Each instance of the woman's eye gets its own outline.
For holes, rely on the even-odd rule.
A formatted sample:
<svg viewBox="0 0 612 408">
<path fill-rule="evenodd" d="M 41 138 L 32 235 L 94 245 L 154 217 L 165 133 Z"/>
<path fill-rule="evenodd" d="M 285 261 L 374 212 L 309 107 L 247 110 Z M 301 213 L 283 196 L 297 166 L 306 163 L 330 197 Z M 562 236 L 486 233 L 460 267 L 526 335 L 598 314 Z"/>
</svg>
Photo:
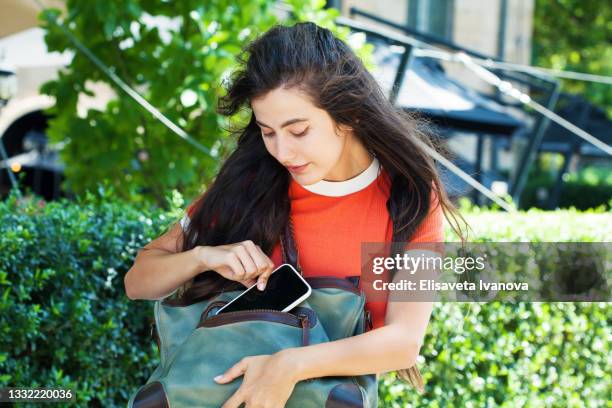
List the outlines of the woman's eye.
<svg viewBox="0 0 612 408">
<path fill-rule="evenodd" d="M 293 136 L 298 137 L 306 135 L 308 128 L 307 128 L 300 132 L 291 132 L 291 133 Z M 267 137 L 271 137 L 275 135 L 275 133 L 274 132 L 266 133 L 262 131 L 262 136 Z"/>
<path fill-rule="evenodd" d="M 308 129 L 309 128 L 307 128 L 302 131 L 298 133 L 296 133 L 292 132 L 293 135 L 297 137 L 302 136 L 303 136 L 307 133 Z"/>
</svg>

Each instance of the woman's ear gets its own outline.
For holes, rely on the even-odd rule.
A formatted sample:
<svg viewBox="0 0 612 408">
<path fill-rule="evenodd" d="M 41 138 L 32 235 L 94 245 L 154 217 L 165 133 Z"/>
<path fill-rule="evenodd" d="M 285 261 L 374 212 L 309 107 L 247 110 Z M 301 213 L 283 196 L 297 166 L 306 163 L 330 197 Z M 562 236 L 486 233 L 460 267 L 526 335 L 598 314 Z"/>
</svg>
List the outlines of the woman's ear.
<svg viewBox="0 0 612 408">
<path fill-rule="evenodd" d="M 344 124 L 340 124 L 337 126 L 337 130 L 342 133 L 350 133 L 354 131 L 353 127 Z"/>
</svg>

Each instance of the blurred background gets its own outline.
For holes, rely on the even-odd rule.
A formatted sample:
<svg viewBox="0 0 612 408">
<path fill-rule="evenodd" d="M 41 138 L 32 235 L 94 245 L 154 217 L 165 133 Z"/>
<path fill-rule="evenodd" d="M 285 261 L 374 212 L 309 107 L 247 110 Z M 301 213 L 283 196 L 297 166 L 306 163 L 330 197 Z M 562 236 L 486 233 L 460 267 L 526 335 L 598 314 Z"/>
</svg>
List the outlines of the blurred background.
<svg viewBox="0 0 612 408">
<path fill-rule="evenodd" d="M 8 156 L 2 166 L 23 179 L 22 183 L 47 199 L 81 193 L 104 179 L 111 181 L 120 195 L 133 200 L 155 200 L 161 204 L 164 192 L 175 188 L 191 197 L 201 191 L 232 144 L 213 110 L 223 77 L 235 66 L 234 58 L 243 43 L 284 16 L 292 5 L 271 1 L 245 6 L 239 2 L 218 3 L 160 2 L 86 2 L 3 0 L 0 57 L 4 106 L 0 112 L 0 135 Z M 612 135 L 611 49 L 608 7 L 599 1 L 451 0 L 320 1 L 319 15 L 294 15 L 351 30 L 343 32 L 355 49 L 359 50 L 397 107 L 422 116 L 430 133 L 443 140 L 457 166 L 496 195 L 509 197 L 520 208 L 610 207 L 612 188 L 611 155 L 520 100 L 521 93 L 609 146 Z M 100 62 L 208 150 L 204 153 L 174 134 L 132 99 L 73 42 L 80 41 Z M 474 204 L 487 205 L 490 201 L 450 170 L 442 168 L 449 193 L 454 197 L 467 196 Z M 492 84 L 486 75 L 457 58 L 462 53 L 481 67 L 488 61 L 487 71 L 518 92 L 514 97 Z M 6 172 L 1 172 L 0 193 L 6 194 L 11 184 Z M 594 79 L 586 75 L 566 80 L 567 71 L 602 75 Z M 256 14 L 241 21 L 235 19 L 249 9 Z M 53 7 L 39 21 L 40 6 Z M 237 9 L 223 16 L 224 7 Z"/>
<path fill-rule="evenodd" d="M 596 0 L 154 0 L 0 0 L 0 386 L 44 386 L 76 390 L 75 406 L 123 406 L 132 392 L 144 383 L 159 360 L 150 331 L 153 302 L 133 302 L 125 296 L 122 279 L 140 248 L 180 219 L 188 203 L 203 192 L 236 142 L 227 133 L 228 121 L 215 113 L 216 101 L 243 45 L 275 24 L 312 21 L 330 29 L 351 45 L 375 76 L 394 105 L 418 118 L 419 126 L 448 150 L 450 162 L 437 160 L 446 187 L 472 228 L 470 240 L 481 242 L 611 242 L 612 222 L 612 4 Z M 390 373 L 380 381 L 380 406 L 519 407 L 609 407 L 612 365 L 610 347 L 612 314 L 607 302 L 493 303 L 447 303 L 436 306 L 419 362 L 427 388 L 421 397 Z M 595 269 L 610 282 L 610 254 L 599 255 Z M 523 267 L 518 260 L 509 260 L 508 271 Z M 447 241 L 458 240 L 447 225 Z M 571 270 L 567 277 L 589 272 Z"/>
</svg>

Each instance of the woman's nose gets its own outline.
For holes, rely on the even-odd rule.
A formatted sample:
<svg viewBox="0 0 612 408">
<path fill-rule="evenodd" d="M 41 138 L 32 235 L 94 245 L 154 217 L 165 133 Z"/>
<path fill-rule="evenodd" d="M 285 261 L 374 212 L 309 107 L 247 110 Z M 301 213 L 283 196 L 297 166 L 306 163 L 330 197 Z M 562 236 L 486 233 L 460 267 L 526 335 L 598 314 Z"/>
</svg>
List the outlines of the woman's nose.
<svg viewBox="0 0 612 408">
<path fill-rule="evenodd" d="M 293 165 L 297 164 L 292 162 L 295 156 L 295 151 L 294 146 L 292 146 L 291 142 L 287 141 L 286 138 L 281 137 L 277 137 L 277 147 L 276 145 L 277 153 L 277 157 L 280 163 Z"/>
</svg>

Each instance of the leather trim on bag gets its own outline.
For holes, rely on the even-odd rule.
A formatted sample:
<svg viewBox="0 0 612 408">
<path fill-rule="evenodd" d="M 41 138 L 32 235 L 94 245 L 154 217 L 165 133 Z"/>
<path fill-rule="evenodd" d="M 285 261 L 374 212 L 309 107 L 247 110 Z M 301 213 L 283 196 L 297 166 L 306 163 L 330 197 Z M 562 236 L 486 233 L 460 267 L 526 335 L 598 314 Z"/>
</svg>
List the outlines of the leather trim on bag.
<svg viewBox="0 0 612 408">
<path fill-rule="evenodd" d="M 360 278 L 358 277 L 352 277 L 344 278 L 332 276 L 317 276 L 315 277 L 309 277 L 305 278 L 305 279 L 313 289 L 326 288 L 336 288 L 346 290 L 354 293 L 361 296 L 361 290 L 356 286 L 351 278 Z"/>
<path fill-rule="evenodd" d="M 201 321 L 197 327 L 215 327 L 235 323 L 247 321 L 256 321 L 261 320 L 286 324 L 296 327 L 302 327 L 301 319 L 296 315 L 305 313 L 308 317 L 308 327 L 313 329 L 317 320 L 315 312 L 308 308 L 300 307 L 296 307 L 289 312 L 282 312 L 270 309 L 248 310 L 223 313 L 209 317 Z"/>
<path fill-rule="evenodd" d="M 144 386 L 136 395 L 132 404 L 133 408 L 169 408 L 169 402 L 162 384 L 158 381 L 154 381 Z"/>
<path fill-rule="evenodd" d="M 325 408 L 363 408 L 364 406 L 363 396 L 359 387 L 355 384 L 337 384 L 331 391 L 328 396 L 325 406 Z"/>
<path fill-rule="evenodd" d="M 359 286 L 360 276 L 349 276 L 345 278 L 350 281 L 354 286 L 358 288 Z"/>
</svg>

